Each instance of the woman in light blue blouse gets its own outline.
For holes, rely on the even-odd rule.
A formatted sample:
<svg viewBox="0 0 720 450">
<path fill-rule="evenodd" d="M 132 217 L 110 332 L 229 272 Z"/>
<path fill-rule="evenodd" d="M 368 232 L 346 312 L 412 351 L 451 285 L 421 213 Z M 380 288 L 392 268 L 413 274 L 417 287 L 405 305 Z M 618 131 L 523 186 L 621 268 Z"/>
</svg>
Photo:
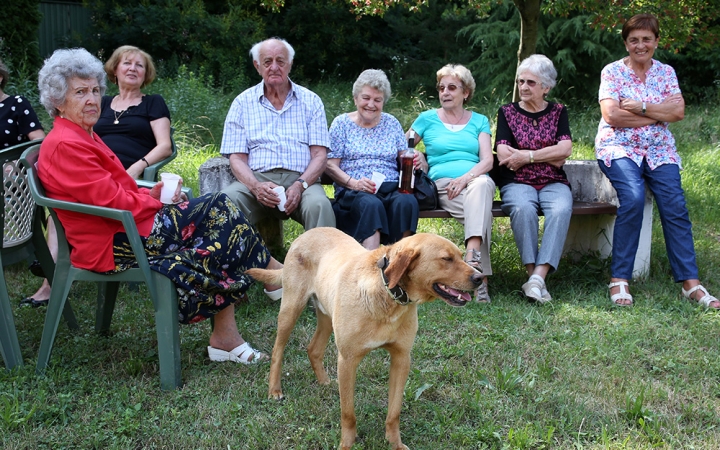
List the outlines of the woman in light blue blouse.
<svg viewBox="0 0 720 450">
<path fill-rule="evenodd" d="M 493 274 L 489 257 L 489 248 L 492 225 L 492 205 L 495 189 L 494 181 L 487 175 L 493 165 L 490 124 L 486 116 L 465 109 L 465 105 L 475 91 L 475 82 L 469 70 L 463 66 L 448 64 L 437 72 L 438 92 L 441 108 L 420 113 L 407 135 L 425 143 L 427 159 L 419 158 L 418 165 L 425 170 L 429 169 L 428 174 L 437 184 L 440 206 L 463 224 L 465 229 L 466 261 L 482 272 L 486 277 L 476 293 L 476 301 L 485 303 L 490 301 L 487 284 L 487 276 Z"/>
<path fill-rule="evenodd" d="M 335 117 L 330 128 L 331 145 L 326 172 L 335 181 L 335 199 L 333 203 L 337 227 L 360 242 L 366 249 L 375 249 L 382 243 L 387 245 L 416 232 L 419 208 L 414 195 L 399 193 L 397 189 L 399 180 L 398 161 L 400 154 L 407 149 L 402 127 L 397 119 L 391 115 L 381 112 L 391 93 L 389 81 L 383 71 L 370 69 L 361 73 L 353 86 L 353 99 L 358 110 Z M 371 180 L 373 171 L 385 175 L 385 181 L 379 187 Z"/>
</svg>

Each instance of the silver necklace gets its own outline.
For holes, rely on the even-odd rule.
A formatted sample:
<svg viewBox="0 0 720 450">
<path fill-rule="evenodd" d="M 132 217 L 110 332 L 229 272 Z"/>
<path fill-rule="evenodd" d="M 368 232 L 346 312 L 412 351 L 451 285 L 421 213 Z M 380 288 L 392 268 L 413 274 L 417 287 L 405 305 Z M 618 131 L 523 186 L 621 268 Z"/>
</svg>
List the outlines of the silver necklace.
<svg viewBox="0 0 720 450">
<path fill-rule="evenodd" d="M 454 124 L 450 123 L 452 124 L 450 125 L 457 126 L 459 123 L 464 117 L 465 109 L 464 111 L 464 108 L 461 116 Z M 445 112 L 446 118 L 450 119 L 449 118 L 449 116 L 447 112 Z"/>
<path fill-rule="evenodd" d="M 113 111 L 115 117 L 114 124 L 118 124 L 119 122 L 120 117 L 127 111 L 127 109 L 122 111 L 118 114 L 118 112 L 114 110 Z"/>
</svg>

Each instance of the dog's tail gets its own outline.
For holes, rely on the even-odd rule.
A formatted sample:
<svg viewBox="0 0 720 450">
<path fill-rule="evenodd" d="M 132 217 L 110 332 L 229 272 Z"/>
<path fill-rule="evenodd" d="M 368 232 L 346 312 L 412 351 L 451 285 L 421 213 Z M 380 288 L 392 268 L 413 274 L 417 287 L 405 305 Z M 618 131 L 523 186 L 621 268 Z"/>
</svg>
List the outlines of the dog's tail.
<svg viewBox="0 0 720 450">
<path fill-rule="evenodd" d="M 256 280 L 264 283 L 276 285 L 282 285 L 283 269 L 277 269 L 273 270 L 253 268 L 246 271 L 245 273 L 249 275 Z"/>
</svg>

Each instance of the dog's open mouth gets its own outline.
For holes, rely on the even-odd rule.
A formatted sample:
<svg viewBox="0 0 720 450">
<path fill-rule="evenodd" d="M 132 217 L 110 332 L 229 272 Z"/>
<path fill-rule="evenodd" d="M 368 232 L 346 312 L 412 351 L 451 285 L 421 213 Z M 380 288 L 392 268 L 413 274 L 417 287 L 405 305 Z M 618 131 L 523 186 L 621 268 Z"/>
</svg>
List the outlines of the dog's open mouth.
<svg viewBox="0 0 720 450">
<path fill-rule="evenodd" d="M 451 306 L 465 306 L 472 298 L 470 293 L 463 291 L 457 290 L 449 286 L 439 283 L 433 284 L 433 288 L 438 295 L 442 299 Z"/>
</svg>

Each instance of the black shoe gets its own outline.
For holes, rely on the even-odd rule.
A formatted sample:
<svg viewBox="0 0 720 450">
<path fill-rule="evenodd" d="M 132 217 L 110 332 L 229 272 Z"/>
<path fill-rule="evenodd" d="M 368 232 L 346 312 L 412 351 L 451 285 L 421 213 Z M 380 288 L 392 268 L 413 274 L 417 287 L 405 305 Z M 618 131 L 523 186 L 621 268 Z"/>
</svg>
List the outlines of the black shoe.
<svg viewBox="0 0 720 450">
<path fill-rule="evenodd" d="M 43 306 L 47 306 L 49 302 L 49 299 L 41 300 L 37 300 L 32 297 L 26 297 L 28 298 L 24 298 L 20 301 L 19 306 L 23 307 L 26 306 L 32 306 L 33 308 L 37 308 Z"/>
<path fill-rule="evenodd" d="M 34 275 L 41 278 L 46 278 L 46 277 L 42 268 L 39 261 L 35 260 L 30 264 L 29 268 L 30 272 Z"/>
</svg>

